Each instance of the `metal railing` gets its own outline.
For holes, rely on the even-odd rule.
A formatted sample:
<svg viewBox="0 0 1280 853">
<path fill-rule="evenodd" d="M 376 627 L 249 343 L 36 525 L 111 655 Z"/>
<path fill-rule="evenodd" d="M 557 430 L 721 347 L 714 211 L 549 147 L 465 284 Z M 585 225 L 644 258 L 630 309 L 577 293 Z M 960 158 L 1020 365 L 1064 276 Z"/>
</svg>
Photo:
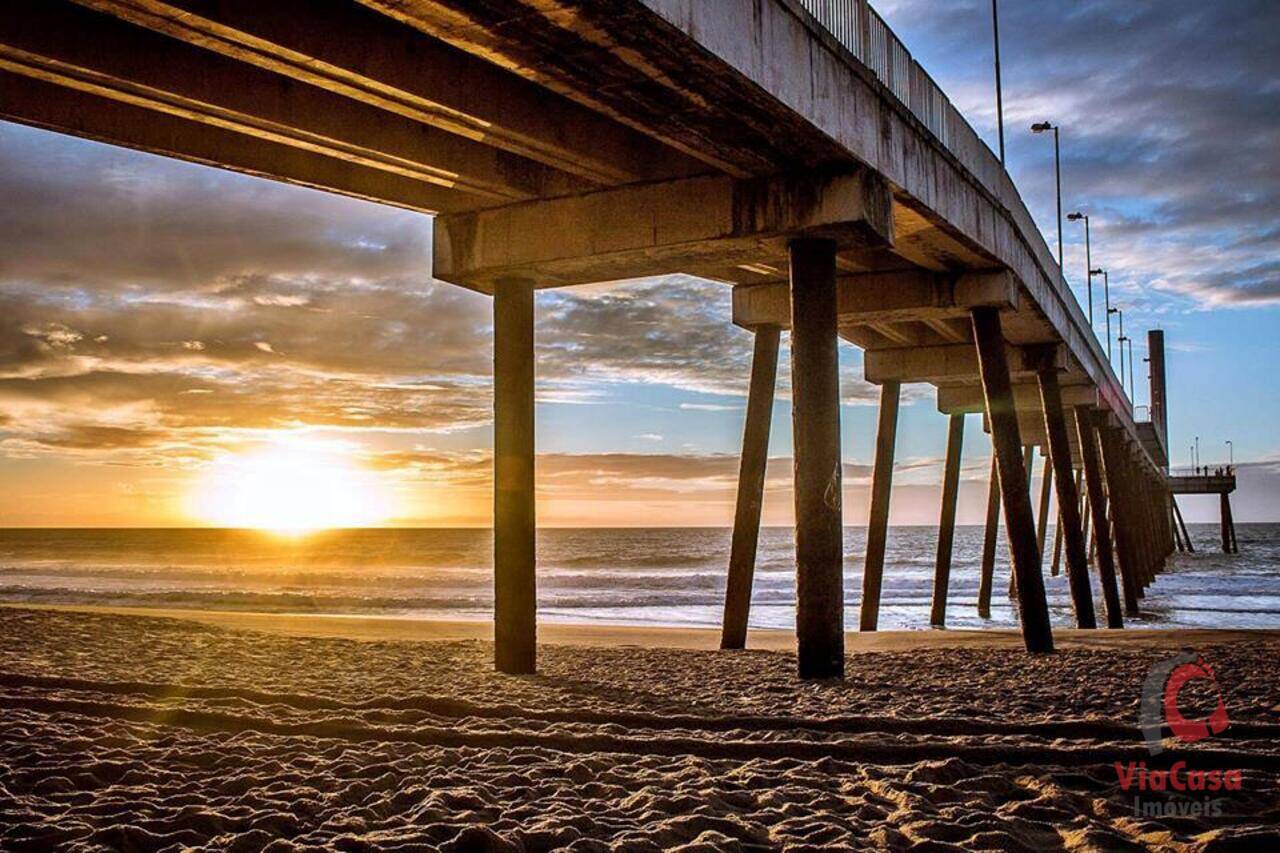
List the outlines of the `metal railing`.
<svg viewBox="0 0 1280 853">
<path fill-rule="evenodd" d="M 1235 465 L 1203 465 L 1201 466 L 1188 466 L 1172 468 L 1167 472 L 1170 477 L 1180 477 L 1189 478 L 1193 477 L 1208 478 L 1231 478 L 1235 476 Z"/>
<path fill-rule="evenodd" d="M 951 128 L 956 120 L 965 122 L 944 93 L 918 63 L 914 61 L 905 46 L 894 34 L 866 0 L 797 0 L 823 28 L 873 72 L 878 79 L 945 145 L 949 145 Z"/>
</svg>

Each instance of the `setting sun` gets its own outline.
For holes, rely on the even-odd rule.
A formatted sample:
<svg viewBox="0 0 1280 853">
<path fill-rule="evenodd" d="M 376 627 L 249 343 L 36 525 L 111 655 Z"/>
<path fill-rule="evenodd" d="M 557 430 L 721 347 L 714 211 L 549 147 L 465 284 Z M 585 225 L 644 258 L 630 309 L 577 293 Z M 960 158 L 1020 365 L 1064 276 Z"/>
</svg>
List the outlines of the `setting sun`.
<svg viewBox="0 0 1280 853">
<path fill-rule="evenodd" d="M 325 528 L 365 526 L 385 521 L 392 512 L 388 487 L 374 473 L 358 467 L 343 448 L 291 437 L 279 439 L 263 449 L 244 454 L 228 456 L 214 464 L 193 490 L 190 500 L 190 513 L 204 522 L 220 526 L 253 528 L 296 534 Z"/>
</svg>

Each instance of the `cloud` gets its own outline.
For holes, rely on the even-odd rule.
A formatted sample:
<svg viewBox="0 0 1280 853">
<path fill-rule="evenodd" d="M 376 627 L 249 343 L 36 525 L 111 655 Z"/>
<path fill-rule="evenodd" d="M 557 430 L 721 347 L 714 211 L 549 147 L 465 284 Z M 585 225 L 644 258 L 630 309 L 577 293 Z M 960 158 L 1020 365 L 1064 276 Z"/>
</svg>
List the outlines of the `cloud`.
<svg viewBox="0 0 1280 853">
<path fill-rule="evenodd" d="M 1112 284 L 1126 301 L 1153 313 L 1178 302 L 1196 307 L 1247 306 L 1280 301 L 1280 271 L 1274 262 L 1280 243 L 1280 159 L 1274 155 L 1280 112 L 1280 6 L 1270 0 L 1235 0 L 1231 2 L 1102 0 L 1056 5 L 1007 1 L 1000 4 L 1006 128 L 1011 169 L 1031 208 L 1053 239 L 1054 180 L 1051 142 L 1026 132 L 1030 123 L 1048 119 L 1062 127 L 1064 204 L 1091 213 L 1094 259 L 1112 270 Z M 990 141 L 995 138 L 990 5 L 975 1 L 941 4 L 928 0 L 894 0 L 875 5 L 961 110 Z M 1085 254 L 1080 244 L 1067 255 L 1068 274 L 1082 280 Z M 1082 243 L 1081 229 L 1069 225 L 1069 240 Z"/>
</svg>

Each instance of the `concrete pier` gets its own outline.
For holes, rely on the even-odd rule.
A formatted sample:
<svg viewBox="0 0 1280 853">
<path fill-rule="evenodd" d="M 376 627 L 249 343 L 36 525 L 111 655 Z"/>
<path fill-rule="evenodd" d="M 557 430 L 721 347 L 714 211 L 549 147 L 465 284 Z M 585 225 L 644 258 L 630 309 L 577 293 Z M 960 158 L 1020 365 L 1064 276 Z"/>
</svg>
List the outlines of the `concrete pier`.
<svg viewBox="0 0 1280 853">
<path fill-rule="evenodd" d="M 534 455 L 534 285 L 529 279 L 514 279 L 501 282 L 494 295 L 494 454 L 495 664 L 498 671 L 516 674 L 536 671 L 536 529 Z"/>
<path fill-rule="evenodd" d="M 993 452 L 988 488 L 988 497 L 984 531 L 983 547 L 980 568 L 980 580 L 978 594 L 978 613 L 981 618 L 990 618 L 990 609 L 994 572 L 995 555 L 998 537 L 999 511 L 1001 502 L 998 475 L 998 461 Z"/>
<path fill-rule="evenodd" d="M 941 505 L 930 623 L 934 627 L 945 627 L 947 599 L 952 561 L 955 522 L 959 485 L 959 478 L 964 429 L 964 414 L 950 415 L 944 470 Z"/>
<path fill-rule="evenodd" d="M 872 481 L 860 619 L 860 631 L 873 631 L 877 629 L 884 567 L 889 509 L 893 473 L 898 415 L 901 387 L 897 381 L 887 381 L 881 388 L 879 416 Z"/>
<path fill-rule="evenodd" d="M 975 308 L 972 312 L 973 333 L 979 357 L 981 376 L 998 468 L 1014 573 L 1018 583 L 1018 599 L 1024 642 L 1028 651 L 1036 654 L 1053 651 L 1053 641 L 1035 539 L 1036 535 L 1024 465 L 1020 454 L 1022 442 L 1019 432 L 999 313 L 992 308 Z"/>
<path fill-rule="evenodd" d="M 779 349 L 780 329 L 773 325 L 765 325 L 756 330 L 746 416 L 724 610 L 721 649 L 741 649 L 745 647 L 762 507 Z"/>
<path fill-rule="evenodd" d="M 1135 422 L 1133 406 L 1006 170 L 865 0 L 818 4 L 779 0 L 558 2 L 554 14 L 533 14 L 524 0 L 463 4 L 441 0 L 206 2 L 199 0 L 12 0 L 0 22 L 0 118 L 432 214 L 434 278 L 494 296 L 496 660 L 503 671 L 530 672 L 535 664 L 532 290 L 675 273 L 698 276 L 732 286 L 733 322 L 757 335 L 729 570 L 723 643 L 738 648 L 747 622 L 768 426 L 778 330 L 792 328 L 800 672 L 807 677 L 837 676 L 842 668 L 841 487 L 837 338 L 864 349 L 864 376 L 884 387 L 860 625 L 877 627 L 900 383 L 932 383 L 940 410 L 952 417 L 981 412 L 993 436 L 994 462 L 978 609 L 988 613 L 998 513 L 1004 510 L 1027 648 L 1052 649 L 1041 575 L 1046 520 L 1035 524 L 1021 447 L 1047 447 L 1062 511 L 1070 467 L 1083 467 L 1100 564 L 1118 558 L 1128 603 L 1135 604 L 1176 544 L 1166 508 L 1170 491 L 1162 335 L 1148 337 L 1153 368 L 1152 421 Z M 1039 377 L 1048 346 L 1062 405 L 1076 412 L 1077 430 L 1057 429 L 1047 418 Z M 1223 500 L 1224 548 L 1236 549 L 1229 500 Z M 1104 462 L 1088 463 L 1102 428 Z M 1067 540 L 1068 579 L 1078 582 Z"/>
<path fill-rule="evenodd" d="M 825 239 L 796 239 L 790 244 L 791 310 L 791 351 L 795 484 L 798 672 L 801 678 L 842 678 L 844 669 L 843 629 L 842 467 L 840 443 L 835 244 Z"/>
</svg>

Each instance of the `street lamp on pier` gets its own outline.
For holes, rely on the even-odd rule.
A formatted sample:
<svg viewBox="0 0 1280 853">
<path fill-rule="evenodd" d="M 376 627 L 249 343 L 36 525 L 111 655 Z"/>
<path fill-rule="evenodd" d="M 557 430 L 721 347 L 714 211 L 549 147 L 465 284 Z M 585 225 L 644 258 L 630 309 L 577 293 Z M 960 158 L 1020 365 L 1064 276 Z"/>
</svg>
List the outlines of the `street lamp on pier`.
<svg viewBox="0 0 1280 853">
<path fill-rule="evenodd" d="M 1131 401 L 1136 401 L 1136 386 L 1134 368 L 1133 337 L 1129 336 L 1125 338 L 1127 343 L 1128 351 L 1128 361 L 1129 379 L 1130 395 Z"/>
<path fill-rule="evenodd" d="M 1078 211 L 1067 214 L 1067 221 L 1084 221 L 1086 247 L 1087 290 L 1089 319 L 1091 328 L 1093 327 L 1094 319 L 1092 283 L 1092 276 L 1090 234 L 1089 219 L 1088 215 Z"/>
<path fill-rule="evenodd" d="M 1104 279 L 1104 301 L 1106 313 L 1107 349 L 1108 359 L 1111 360 L 1111 338 L 1110 315 L 1114 313 L 1109 300 L 1109 275 L 1107 270 L 1099 268 L 1090 270 L 1090 276 L 1101 275 Z"/>
<path fill-rule="evenodd" d="M 1001 164 L 1005 165 L 1005 146 L 1001 71 L 998 5 L 998 0 L 992 0 L 992 12 L 994 51 L 994 61 L 997 108 L 999 148 L 1000 160 Z"/>
<path fill-rule="evenodd" d="M 1031 125 L 1032 132 L 1038 134 L 1052 131 L 1054 136 L 1055 170 L 1057 202 L 1057 224 L 1058 258 L 1060 272 L 1062 272 L 1063 262 L 1063 222 L 1061 182 L 1060 145 L 1060 127 L 1046 121 Z"/>
</svg>

